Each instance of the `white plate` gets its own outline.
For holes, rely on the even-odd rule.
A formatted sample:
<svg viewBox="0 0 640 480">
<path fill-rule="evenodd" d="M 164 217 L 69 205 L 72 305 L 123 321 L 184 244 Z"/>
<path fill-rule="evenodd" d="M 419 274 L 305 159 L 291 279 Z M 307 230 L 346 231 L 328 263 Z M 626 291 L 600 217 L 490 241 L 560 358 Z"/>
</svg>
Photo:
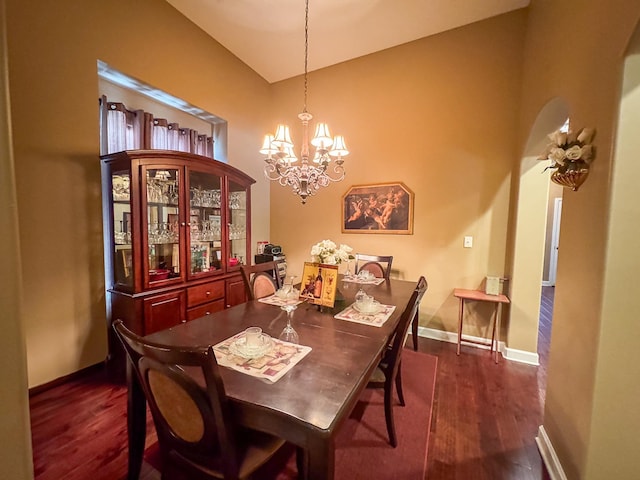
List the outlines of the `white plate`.
<svg viewBox="0 0 640 480">
<path fill-rule="evenodd" d="M 229 351 L 233 354 L 244 358 L 251 359 L 260 358 L 269 352 L 273 347 L 273 342 L 270 336 L 263 333 L 260 337 L 258 346 L 250 346 L 246 345 L 246 337 L 243 335 L 230 344 Z"/>
<path fill-rule="evenodd" d="M 370 307 L 366 308 L 363 306 L 361 306 L 356 303 L 353 304 L 355 310 L 356 310 L 360 313 L 366 315 L 374 315 L 381 312 L 383 308 L 381 304 L 377 302 L 374 302 Z"/>
</svg>

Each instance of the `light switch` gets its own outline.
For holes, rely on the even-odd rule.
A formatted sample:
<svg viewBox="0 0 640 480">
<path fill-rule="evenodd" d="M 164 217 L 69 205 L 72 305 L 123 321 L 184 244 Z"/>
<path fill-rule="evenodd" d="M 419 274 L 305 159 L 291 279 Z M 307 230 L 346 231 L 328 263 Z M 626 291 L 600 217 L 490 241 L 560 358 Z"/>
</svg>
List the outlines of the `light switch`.
<svg viewBox="0 0 640 480">
<path fill-rule="evenodd" d="M 464 242 L 463 244 L 464 248 L 472 248 L 473 244 L 473 237 L 471 236 L 465 236 L 464 238 Z"/>
</svg>

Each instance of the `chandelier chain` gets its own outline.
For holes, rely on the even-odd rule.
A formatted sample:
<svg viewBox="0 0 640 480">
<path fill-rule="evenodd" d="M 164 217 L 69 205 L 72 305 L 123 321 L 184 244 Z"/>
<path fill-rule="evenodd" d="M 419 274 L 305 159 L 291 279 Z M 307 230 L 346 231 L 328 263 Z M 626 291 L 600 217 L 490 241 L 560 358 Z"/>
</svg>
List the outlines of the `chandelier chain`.
<svg viewBox="0 0 640 480">
<path fill-rule="evenodd" d="M 307 112 L 307 103 L 308 81 L 307 77 L 308 65 L 308 28 L 309 6 L 309 2 L 310 1 L 306 0 L 305 5 L 305 39 L 304 62 L 304 105 L 303 112 Z"/>
<path fill-rule="evenodd" d="M 302 123 L 302 142 L 300 150 L 300 165 L 294 151 L 294 145 L 290 137 L 289 127 L 284 124 L 278 124 L 275 135 L 266 134 L 260 153 L 266 154 L 264 171 L 265 175 L 269 180 L 278 181 L 280 185 L 291 187 L 294 194 L 298 195 L 304 205 L 309 196 L 313 196 L 323 187 L 329 186 L 331 182 L 339 182 L 345 178 L 344 157 L 349 154 L 342 135 L 338 135 L 332 138 L 327 123 L 316 123 L 316 133 L 313 139 L 309 142 L 309 121 L 314 117 L 307 111 L 308 89 L 309 18 L 309 0 L 305 0 L 304 53 L 304 110 L 298 116 Z M 314 155 L 310 155 L 310 145 L 316 148 Z M 328 169 L 332 163 L 332 169 Z"/>
</svg>

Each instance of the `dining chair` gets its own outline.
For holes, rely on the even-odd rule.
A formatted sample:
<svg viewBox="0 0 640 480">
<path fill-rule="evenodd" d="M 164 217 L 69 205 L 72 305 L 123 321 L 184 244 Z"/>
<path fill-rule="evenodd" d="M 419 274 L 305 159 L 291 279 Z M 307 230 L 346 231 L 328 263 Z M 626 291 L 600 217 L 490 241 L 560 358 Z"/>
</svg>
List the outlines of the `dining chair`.
<svg viewBox="0 0 640 480">
<path fill-rule="evenodd" d="M 282 285 L 282 280 L 278 272 L 278 265 L 284 262 L 284 260 L 278 260 L 269 262 L 261 263 L 254 265 L 241 265 L 241 272 L 244 282 L 247 294 L 251 300 L 262 298 L 274 294 Z"/>
<path fill-rule="evenodd" d="M 383 256 L 364 254 L 357 253 L 355 256 L 355 273 L 357 274 L 359 271 L 364 270 L 371 272 L 375 277 L 389 279 L 393 260 L 393 256 Z"/>
<path fill-rule="evenodd" d="M 365 254 L 355 254 L 356 261 L 355 270 L 356 275 L 361 270 L 365 270 L 369 271 L 378 278 L 384 278 L 388 280 L 390 275 L 393 256 L 381 256 Z M 417 309 L 413 320 L 412 321 L 412 339 L 414 351 L 418 351 L 418 337 L 419 315 L 419 309 Z"/>
<path fill-rule="evenodd" d="M 428 287 L 425 277 L 421 276 L 401 316 L 397 326 L 378 366 L 374 371 L 368 383 L 367 388 L 384 388 L 384 401 L 386 425 L 391 445 L 395 448 L 397 444 L 392 405 L 394 383 L 397 392 L 400 405 L 404 406 L 405 402 L 402 389 L 401 368 L 401 358 L 409 326 L 415 316 L 418 306 Z"/>
<path fill-rule="evenodd" d="M 197 348 L 172 346 L 149 342 L 127 329 L 121 320 L 115 320 L 113 327 L 127 354 L 131 366 L 140 383 L 150 409 L 158 437 L 159 448 L 162 461 L 162 479 L 178 476 L 191 479 L 245 479 L 277 453 L 286 444 L 284 440 L 265 433 L 243 428 L 235 423 L 233 412 L 227 399 L 224 386 L 212 346 Z M 298 466 L 303 453 L 298 448 Z"/>
</svg>

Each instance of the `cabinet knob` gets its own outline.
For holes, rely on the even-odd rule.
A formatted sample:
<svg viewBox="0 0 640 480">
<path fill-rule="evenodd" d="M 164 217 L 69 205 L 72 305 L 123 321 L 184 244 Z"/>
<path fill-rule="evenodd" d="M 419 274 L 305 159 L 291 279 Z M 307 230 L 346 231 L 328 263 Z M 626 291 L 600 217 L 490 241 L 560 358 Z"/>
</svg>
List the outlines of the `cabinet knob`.
<svg viewBox="0 0 640 480">
<path fill-rule="evenodd" d="M 232 305 L 228 304 L 227 303 L 226 308 L 230 308 L 231 306 Z"/>
<path fill-rule="evenodd" d="M 186 323 L 186 319 L 182 319 L 184 320 L 181 320 L 181 323 Z"/>
<path fill-rule="evenodd" d="M 212 313 L 208 311 L 204 313 L 206 314 L 204 315 L 209 315 Z"/>
<path fill-rule="evenodd" d="M 185 222 L 181 222 L 181 226 L 184 226 L 182 227 L 186 226 L 186 223 Z"/>
<path fill-rule="evenodd" d="M 210 291 L 206 291 L 206 296 L 210 296 L 211 294 L 211 292 Z"/>
</svg>

